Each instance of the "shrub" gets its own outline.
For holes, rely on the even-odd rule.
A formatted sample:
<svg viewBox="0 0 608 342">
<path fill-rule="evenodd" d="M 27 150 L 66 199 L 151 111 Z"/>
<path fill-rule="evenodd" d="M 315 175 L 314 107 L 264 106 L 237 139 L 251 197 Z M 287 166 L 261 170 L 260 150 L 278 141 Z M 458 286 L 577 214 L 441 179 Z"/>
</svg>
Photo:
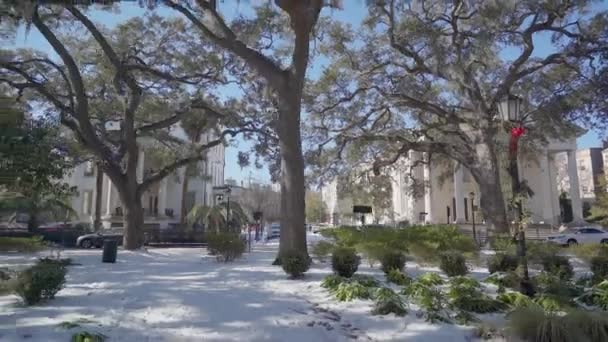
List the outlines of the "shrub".
<svg viewBox="0 0 608 342">
<path fill-rule="evenodd" d="M 38 303 L 44 299 L 51 299 L 55 297 L 56 293 L 60 291 L 65 282 L 66 268 L 62 265 L 54 263 L 39 263 L 21 272 L 18 276 L 15 288 L 16 294 L 20 296 L 26 305 L 33 305 Z"/>
<path fill-rule="evenodd" d="M 438 288 L 434 284 L 438 285 L 435 273 L 428 273 L 414 280 L 411 285 L 403 289 L 402 293 L 416 302 L 423 311 L 422 315 L 424 316 L 426 321 L 433 323 L 438 322 L 451 322 L 446 311 L 447 305 L 448 304 L 446 299 Z"/>
<path fill-rule="evenodd" d="M 379 286 L 379 282 L 373 277 L 368 275 L 362 275 L 356 274 L 351 277 L 352 281 L 356 281 L 363 285 L 363 286 L 372 288 L 377 287 Z"/>
<path fill-rule="evenodd" d="M 526 241 L 526 255 L 530 263 L 537 264 L 542 264 L 544 260 L 551 259 L 557 256 L 560 251 L 560 247 L 556 244 L 537 241 Z"/>
<path fill-rule="evenodd" d="M 573 268 L 569 261 L 567 257 L 556 255 L 551 256 L 547 256 L 541 261 L 544 271 L 555 275 L 564 280 L 568 280 L 572 278 L 574 274 Z"/>
<path fill-rule="evenodd" d="M 324 262 L 325 262 L 325 258 L 331 254 L 334 248 L 335 247 L 333 243 L 326 241 L 319 241 L 314 245 L 312 249 L 312 253 L 319 261 Z"/>
<path fill-rule="evenodd" d="M 374 294 L 374 297 L 376 301 L 373 309 L 371 314 L 378 315 L 386 315 L 392 313 L 398 316 L 402 316 L 406 314 L 407 310 L 404 302 L 400 296 L 391 289 L 387 288 L 378 288 Z"/>
<path fill-rule="evenodd" d="M 356 253 L 355 249 L 351 248 L 343 247 L 335 248 L 332 255 L 332 268 L 335 273 L 339 275 L 344 277 L 349 278 L 356 272 L 360 263 L 360 257 Z"/>
<path fill-rule="evenodd" d="M 403 270 L 405 266 L 406 259 L 405 255 L 402 251 L 396 250 L 387 250 L 382 254 L 381 259 L 382 269 L 385 274 L 389 273 L 390 271 L 395 269 L 398 270 Z"/>
<path fill-rule="evenodd" d="M 42 237 L 0 237 L 0 252 L 36 252 L 41 250 L 46 247 Z"/>
<path fill-rule="evenodd" d="M 604 280 L 608 280 L 608 256 L 601 255 L 592 258 L 590 262 L 590 268 L 593 274 L 593 279 L 592 279 L 594 283 L 598 283 Z"/>
<path fill-rule="evenodd" d="M 69 258 L 52 258 L 46 257 L 44 258 L 39 258 L 38 262 L 42 264 L 53 264 L 61 266 L 68 266 L 73 264 L 72 260 Z"/>
<path fill-rule="evenodd" d="M 551 312 L 546 312 L 538 307 L 527 307 L 515 310 L 510 316 L 508 324 L 508 330 L 512 335 L 525 341 L 554 342 L 587 341 L 599 342 L 608 340 L 608 319 L 601 314 L 580 310 L 573 310 L 562 316 L 556 314 Z"/>
<path fill-rule="evenodd" d="M 412 279 L 407 275 L 401 271 L 396 269 L 394 269 L 389 271 L 386 275 L 386 277 L 387 281 L 395 284 L 401 286 L 405 286 L 409 285 L 412 281 Z"/>
<path fill-rule="evenodd" d="M 578 300 L 588 305 L 597 306 L 604 310 L 608 311 L 608 280 L 606 280 L 594 286 L 578 298 Z"/>
<path fill-rule="evenodd" d="M 208 249 L 211 255 L 216 255 L 218 261 L 229 262 L 241 257 L 245 249 L 245 242 L 241 239 L 239 234 L 226 232 L 219 233 L 211 233 L 207 235 Z"/>
<path fill-rule="evenodd" d="M 71 342 L 103 342 L 106 340 L 107 336 L 104 335 L 99 333 L 93 333 L 85 331 L 81 331 L 83 332 L 79 332 L 72 335 Z"/>
<path fill-rule="evenodd" d="M 472 256 L 478 254 L 479 248 L 472 238 L 460 232 L 456 226 L 450 225 L 426 225 L 422 226 L 414 226 L 404 229 L 399 230 L 400 239 L 406 240 L 409 253 L 415 256 L 419 260 L 430 262 L 435 262 L 439 260 L 439 253 L 448 250 L 454 250 L 460 252 L 466 256 Z"/>
<path fill-rule="evenodd" d="M 486 340 L 499 340 L 504 339 L 504 337 L 500 330 L 495 326 L 488 323 L 481 323 L 480 325 L 476 326 L 473 332 L 473 336 L 479 339 Z"/>
<path fill-rule="evenodd" d="M 282 261 L 281 265 L 284 271 L 291 276 L 292 279 L 297 279 L 303 277 L 305 272 L 310 268 L 310 258 L 304 253 L 293 251 L 289 251 L 282 254 L 281 261 Z"/>
<path fill-rule="evenodd" d="M 545 272 L 542 272 L 536 276 L 532 278 L 534 284 L 539 293 L 549 294 L 561 297 L 567 298 L 571 298 L 576 297 L 582 294 L 583 288 L 569 281 L 561 279 L 558 275 L 553 274 Z"/>
<path fill-rule="evenodd" d="M 420 276 L 415 280 L 428 286 L 435 286 L 442 285 L 445 283 L 443 279 L 436 273 L 429 272 Z"/>
<path fill-rule="evenodd" d="M 518 292 L 509 292 L 507 293 L 499 294 L 496 299 L 512 308 L 515 309 L 523 308 L 537 305 L 531 298 L 525 295 Z"/>
<path fill-rule="evenodd" d="M 501 289 L 508 288 L 514 289 L 519 287 L 520 282 L 520 278 L 518 274 L 512 270 L 508 272 L 497 272 L 492 274 L 483 281 L 489 283 L 496 285 Z"/>
<path fill-rule="evenodd" d="M 370 288 L 365 286 L 357 281 L 352 281 L 348 282 L 341 282 L 333 292 L 336 298 L 340 301 L 350 301 L 354 299 L 369 299 L 371 296 L 370 292 Z"/>
<path fill-rule="evenodd" d="M 459 276 L 461 277 L 455 277 L 450 280 L 450 287 L 448 292 L 448 296 L 452 307 L 466 312 L 485 313 L 494 312 L 502 310 L 505 308 L 505 304 L 489 297 L 481 292 L 481 285 L 476 279 L 465 277 Z M 465 315 L 460 318 L 467 318 L 461 321 L 467 322 L 470 320 Z"/>
<path fill-rule="evenodd" d="M 497 272 L 504 272 L 515 271 L 518 265 L 518 261 L 516 256 L 508 254 L 498 253 L 489 258 L 488 263 L 488 269 L 490 274 Z"/>
<path fill-rule="evenodd" d="M 608 257 L 608 247 L 604 244 L 580 244 L 573 246 L 569 247 L 568 250 L 572 252 L 575 256 L 585 261 L 586 262 L 591 263 L 592 259 L 596 257 L 601 256 Z"/>
<path fill-rule="evenodd" d="M 329 275 L 324 278 L 321 284 L 321 287 L 329 289 L 330 291 L 335 290 L 338 286 L 340 284 L 345 281 L 346 281 L 346 279 L 340 276 L 332 274 L 333 275 Z"/>
<path fill-rule="evenodd" d="M 368 261 L 370 267 L 374 267 L 375 263 L 380 261 L 382 255 L 386 249 L 385 245 L 380 242 L 374 241 L 369 242 L 364 242 L 357 244 L 356 248 Z"/>
<path fill-rule="evenodd" d="M 457 276 L 461 276 L 467 274 L 469 270 L 468 269 L 464 256 L 460 253 L 456 251 L 447 251 L 440 254 L 440 269 L 446 273 L 450 277 Z"/>
<path fill-rule="evenodd" d="M 516 247 L 512 236 L 508 235 L 496 235 L 492 237 L 488 240 L 490 248 L 499 254 L 514 254 L 516 250 Z"/>
</svg>

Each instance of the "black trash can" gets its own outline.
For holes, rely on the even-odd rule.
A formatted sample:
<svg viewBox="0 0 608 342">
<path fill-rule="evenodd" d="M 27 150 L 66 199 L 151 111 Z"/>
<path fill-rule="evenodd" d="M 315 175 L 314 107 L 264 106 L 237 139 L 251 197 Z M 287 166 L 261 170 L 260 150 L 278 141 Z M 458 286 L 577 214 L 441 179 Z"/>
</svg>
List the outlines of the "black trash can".
<svg viewBox="0 0 608 342">
<path fill-rule="evenodd" d="M 102 262 L 107 263 L 116 263 L 117 251 L 118 242 L 114 240 L 105 240 L 103 244 L 103 247 Z"/>
</svg>

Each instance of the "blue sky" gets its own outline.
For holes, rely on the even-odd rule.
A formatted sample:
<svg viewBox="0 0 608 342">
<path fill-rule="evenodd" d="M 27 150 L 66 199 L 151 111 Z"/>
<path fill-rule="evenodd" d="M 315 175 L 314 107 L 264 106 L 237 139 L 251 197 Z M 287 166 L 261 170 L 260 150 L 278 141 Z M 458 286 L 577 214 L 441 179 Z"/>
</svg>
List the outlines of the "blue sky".
<svg viewBox="0 0 608 342">
<path fill-rule="evenodd" d="M 226 161 L 225 178 L 234 178 L 238 181 L 247 180 L 251 177 L 257 181 L 268 182 L 270 178 L 266 169 L 258 169 L 251 167 L 241 169 L 237 163 L 237 155 L 239 150 L 246 150 L 249 144 L 237 138 L 233 143 L 239 147 L 231 146 L 226 149 Z M 143 9 L 137 5 L 137 2 L 122 2 L 119 11 L 108 11 L 92 10 L 89 14 L 95 21 L 109 27 L 143 13 Z M 345 10 L 335 10 L 325 9 L 323 13 L 330 14 L 338 20 L 358 25 L 366 14 L 366 8 L 363 0 L 348 0 L 349 5 L 354 2 L 354 6 L 345 6 Z M 26 47 L 38 49 L 44 51 L 51 51 L 50 47 L 36 29 L 32 28 L 26 36 L 23 26 L 19 31 L 15 43 L 15 47 Z M 221 12 L 229 19 L 239 15 L 247 15 L 251 13 L 251 5 L 261 4 L 264 0 L 235 1 L 227 0 L 219 3 Z M 596 132 L 591 131 L 578 139 L 578 148 L 584 148 L 600 146 L 601 142 Z M 551 53 L 549 41 L 546 37 L 539 37 L 536 42 L 538 48 L 536 54 L 541 55 Z M 309 71 L 309 76 L 315 78 L 321 70 L 313 65 Z M 516 50 L 509 49 L 502 52 L 504 57 L 508 59 L 516 54 Z M 174 15 L 171 10 L 162 7 L 156 10 L 159 14 Z M 603 1 L 594 7 L 600 9 L 608 9 L 608 1 Z"/>
</svg>

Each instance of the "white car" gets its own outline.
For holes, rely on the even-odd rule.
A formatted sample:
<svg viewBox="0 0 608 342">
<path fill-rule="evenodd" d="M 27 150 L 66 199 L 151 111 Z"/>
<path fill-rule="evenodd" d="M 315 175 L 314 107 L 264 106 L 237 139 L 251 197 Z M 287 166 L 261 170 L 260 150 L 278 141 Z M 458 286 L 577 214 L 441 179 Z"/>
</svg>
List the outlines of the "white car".
<svg viewBox="0 0 608 342">
<path fill-rule="evenodd" d="M 608 244 L 608 232 L 605 231 L 599 228 L 589 227 L 585 227 L 568 230 L 561 234 L 557 235 L 549 236 L 547 239 L 548 242 L 555 243 L 562 245 L 568 245 L 570 246 L 578 244 L 588 244 L 599 243 Z"/>
</svg>

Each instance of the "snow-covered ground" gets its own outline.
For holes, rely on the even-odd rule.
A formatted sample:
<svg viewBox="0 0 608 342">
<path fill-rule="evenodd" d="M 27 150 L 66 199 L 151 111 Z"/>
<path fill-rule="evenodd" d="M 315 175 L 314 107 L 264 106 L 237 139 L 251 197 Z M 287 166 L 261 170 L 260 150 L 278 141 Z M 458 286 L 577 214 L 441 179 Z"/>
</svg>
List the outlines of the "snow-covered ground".
<svg viewBox="0 0 608 342">
<path fill-rule="evenodd" d="M 83 330 L 103 333 L 111 341 L 343 341 L 354 339 L 368 341 L 469 341 L 471 334 L 470 328 L 453 325 L 427 323 L 416 317 L 414 310 L 404 317 L 371 315 L 372 301 L 337 302 L 320 284 L 323 277 L 331 273 L 331 265 L 316 262 L 303 280 L 289 280 L 280 267 L 270 265 L 277 252 L 277 243 L 255 245 L 253 252 L 232 263 L 218 263 L 202 249 L 192 248 L 153 249 L 132 252 L 120 250 L 116 264 L 101 263 L 101 250 L 65 250 L 61 256 L 72 258 L 77 265 L 69 267 L 66 286 L 53 300 L 38 306 L 22 307 L 16 296 L 0 296 L 0 341 L 68 341 L 73 333 Z M 38 255 L 6 255 L 0 255 L 0 266 L 24 266 L 34 262 Z M 380 281 L 384 278 L 379 271 L 362 262 L 359 273 L 375 275 Z M 73 322 L 81 319 L 90 320 L 71 330 L 59 327 L 60 322 Z M 412 263 L 408 263 L 407 272 L 414 275 L 430 269 L 423 269 Z M 484 271 L 475 269 L 471 275 L 479 277 L 487 275 Z"/>
</svg>

